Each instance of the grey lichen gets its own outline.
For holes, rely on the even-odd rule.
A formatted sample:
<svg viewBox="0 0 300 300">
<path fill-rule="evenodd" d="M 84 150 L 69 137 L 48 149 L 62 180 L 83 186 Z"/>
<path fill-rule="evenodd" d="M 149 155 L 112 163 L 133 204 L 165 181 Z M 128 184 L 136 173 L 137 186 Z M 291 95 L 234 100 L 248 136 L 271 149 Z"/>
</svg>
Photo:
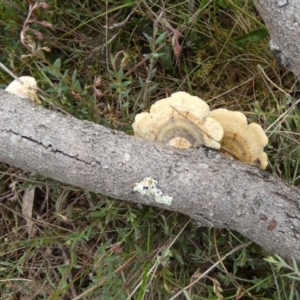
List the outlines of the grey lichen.
<svg viewBox="0 0 300 300">
<path fill-rule="evenodd" d="M 157 180 L 156 180 L 151 177 L 145 177 L 141 182 L 137 183 L 134 184 L 134 192 L 138 192 L 142 195 L 152 196 L 156 199 L 154 200 L 158 203 L 161 203 L 167 205 L 171 205 L 172 203 L 173 197 L 164 194 L 161 190 L 157 188 Z"/>
</svg>

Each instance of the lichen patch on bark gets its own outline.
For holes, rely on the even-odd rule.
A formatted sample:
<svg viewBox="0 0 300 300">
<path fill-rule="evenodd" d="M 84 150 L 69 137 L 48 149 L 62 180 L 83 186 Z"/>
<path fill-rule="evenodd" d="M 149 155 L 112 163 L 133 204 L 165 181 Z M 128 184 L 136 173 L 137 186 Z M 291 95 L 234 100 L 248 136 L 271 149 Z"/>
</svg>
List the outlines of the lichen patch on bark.
<svg viewBox="0 0 300 300">
<path fill-rule="evenodd" d="M 134 184 L 134 189 L 132 189 L 136 192 L 138 192 L 142 195 L 154 196 L 156 202 L 161 203 L 167 205 L 171 205 L 172 203 L 173 197 L 164 194 L 161 190 L 156 187 L 157 185 L 157 180 L 156 180 L 151 177 L 145 177 L 141 182 L 137 183 Z"/>
</svg>

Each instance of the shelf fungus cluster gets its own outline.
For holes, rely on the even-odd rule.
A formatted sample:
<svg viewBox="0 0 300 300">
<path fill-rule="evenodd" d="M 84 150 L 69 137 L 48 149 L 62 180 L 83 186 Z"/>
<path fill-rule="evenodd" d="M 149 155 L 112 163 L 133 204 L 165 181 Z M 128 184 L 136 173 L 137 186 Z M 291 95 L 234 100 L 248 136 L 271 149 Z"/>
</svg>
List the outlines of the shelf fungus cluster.
<svg viewBox="0 0 300 300">
<path fill-rule="evenodd" d="M 146 112 L 136 115 L 133 127 L 136 136 L 142 137 L 151 140 L 164 142 L 168 143 L 177 148 L 193 148 L 202 145 L 220 150 L 220 141 L 223 136 L 223 129 L 220 123 L 209 117 L 209 106 L 203 101 L 196 96 L 192 96 L 184 92 L 178 92 L 171 95 L 171 97 L 158 101 L 151 106 L 150 113 Z"/>
<path fill-rule="evenodd" d="M 30 76 L 22 76 L 10 83 L 5 90 L 10 93 L 18 96 L 22 98 L 26 98 L 37 104 L 41 104 L 41 102 L 37 95 L 37 91 L 36 93 L 38 87 L 35 78 L 34 78 Z"/>
<path fill-rule="evenodd" d="M 184 92 L 178 92 L 173 94 L 169 97 L 158 101 L 150 108 L 150 112 L 144 112 L 136 115 L 133 125 L 134 135 L 144 138 L 155 141 L 165 142 L 177 148 L 191 148 L 198 147 L 202 145 L 210 148 L 219 149 L 226 154 L 249 164 L 258 166 L 264 170 L 267 165 L 267 156 L 263 149 L 268 144 L 268 139 L 260 125 L 254 123 L 248 124 L 245 115 L 240 112 L 229 111 L 226 109 L 218 109 L 210 111 L 209 107 L 204 101 L 197 97 Z"/>
</svg>

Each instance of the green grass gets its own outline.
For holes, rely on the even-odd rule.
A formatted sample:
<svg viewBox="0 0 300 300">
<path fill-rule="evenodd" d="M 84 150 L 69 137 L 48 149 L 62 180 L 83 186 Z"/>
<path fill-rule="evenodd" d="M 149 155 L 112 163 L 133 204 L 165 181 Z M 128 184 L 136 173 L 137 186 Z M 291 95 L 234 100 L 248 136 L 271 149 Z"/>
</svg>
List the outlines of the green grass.
<svg viewBox="0 0 300 300">
<path fill-rule="evenodd" d="M 173 92 L 184 90 L 205 100 L 213 108 L 221 107 L 244 112 L 250 121 L 257 121 L 265 129 L 270 141 L 266 149 L 270 163 L 267 170 L 295 185 L 300 185 L 300 119 L 299 86 L 295 77 L 276 62 L 269 52 L 267 32 L 251 1 L 167 1 L 161 2 L 141 1 L 47 1 L 49 9 L 37 8 L 29 15 L 28 1 L 5 0 L 0 3 L 0 46 L 1 62 L 17 75 L 33 75 L 38 81 L 43 106 L 69 113 L 80 119 L 85 119 L 132 134 L 132 123 L 136 114 L 149 108 L 151 104 Z M 200 227 L 187 217 L 180 214 L 118 201 L 76 189 L 0 163 L 0 299 L 170 299 L 177 294 L 176 299 L 299 299 L 299 272 L 295 262 L 287 263 L 276 256 L 272 256 L 237 233 L 230 231 Z M 23 192 L 30 187 L 35 187 L 33 214 L 34 228 L 30 236 L 22 211 Z M 0 69 L 0 87 L 4 88 L 13 78 Z M 20 39 L 22 29 L 24 39 Z"/>
</svg>

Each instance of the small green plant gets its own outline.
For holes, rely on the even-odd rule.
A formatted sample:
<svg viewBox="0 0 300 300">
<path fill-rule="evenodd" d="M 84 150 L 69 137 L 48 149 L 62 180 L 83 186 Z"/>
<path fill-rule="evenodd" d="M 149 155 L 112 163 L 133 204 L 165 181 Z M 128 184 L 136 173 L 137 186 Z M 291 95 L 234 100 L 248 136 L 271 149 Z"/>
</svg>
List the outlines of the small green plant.
<svg viewBox="0 0 300 300">
<path fill-rule="evenodd" d="M 299 290 L 300 284 L 300 273 L 298 265 L 296 261 L 292 258 L 290 264 L 286 262 L 283 258 L 275 254 L 275 255 L 270 256 L 265 259 L 271 266 L 273 271 L 274 280 L 276 287 L 276 289 L 273 295 L 274 299 L 300 299 L 300 294 Z"/>
</svg>

